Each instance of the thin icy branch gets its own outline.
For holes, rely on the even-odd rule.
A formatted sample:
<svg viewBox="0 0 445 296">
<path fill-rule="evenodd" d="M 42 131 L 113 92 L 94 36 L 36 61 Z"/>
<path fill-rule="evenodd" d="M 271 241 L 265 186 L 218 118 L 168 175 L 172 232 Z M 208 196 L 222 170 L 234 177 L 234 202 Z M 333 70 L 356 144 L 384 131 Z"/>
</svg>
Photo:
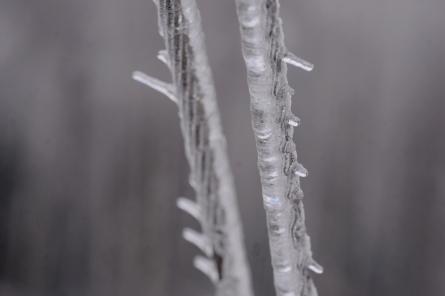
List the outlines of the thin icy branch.
<svg viewBox="0 0 445 296">
<path fill-rule="evenodd" d="M 159 33 L 164 39 L 166 49 L 159 52 L 158 58 L 169 67 L 172 77 L 172 86 L 136 72 L 135 78 L 176 100 L 179 110 L 180 124 L 184 140 L 186 156 L 190 167 L 190 183 L 196 193 L 196 202 L 181 198 L 177 202 L 178 207 L 197 219 L 201 226 L 201 233 L 187 228 L 183 233 L 184 238 L 201 249 L 207 257 L 197 256 L 193 264 L 215 283 L 215 294 L 219 296 L 252 296 L 250 274 L 244 250 L 243 236 L 232 175 L 226 151 L 225 138 L 222 131 L 211 70 L 208 63 L 199 13 L 195 0 L 155 0 L 158 10 Z"/>
<path fill-rule="evenodd" d="M 187 213 L 194 218 L 199 221 L 200 221 L 201 217 L 201 213 L 200 215 L 201 210 L 198 204 L 195 202 L 186 198 L 183 198 L 181 197 L 177 199 L 177 207 Z"/>
<path fill-rule="evenodd" d="M 303 59 L 298 57 L 294 54 L 290 52 L 287 52 L 284 56 L 282 60 L 284 62 L 288 64 L 302 69 L 306 71 L 312 71 L 314 67 L 315 66 L 311 63 Z"/>
<path fill-rule="evenodd" d="M 211 244 L 209 240 L 205 235 L 194 230 L 190 228 L 184 228 L 183 231 L 182 235 L 184 239 L 194 245 L 198 248 L 206 255 L 210 258 L 213 254 L 213 252 Z"/>
<path fill-rule="evenodd" d="M 218 284 L 219 280 L 219 276 L 217 268 L 214 261 L 202 256 L 196 256 L 193 261 L 193 265 L 204 274 L 216 285 Z"/>
<path fill-rule="evenodd" d="M 170 84 L 162 81 L 156 78 L 146 75 L 146 74 L 139 71 L 135 71 L 132 76 L 134 80 L 135 80 L 142 83 L 163 94 L 173 101 L 173 102 L 177 103 L 177 98 L 176 98 L 173 85 Z"/>
<path fill-rule="evenodd" d="M 293 91 L 287 83 L 287 63 L 309 71 L 314 67 L 309 63 L 288 52 L 285 46 L 278 0 L 236 0 L 242 42 L 243 54 L 246 65 L 251 103 L 252 123 L 255 135 L 258 155 L 258 166 L 261 178 L 263 200 L 267 218 L 269 239 L 276 292 L 280 296 L 316 296 L 317 292 L 310 275 L 309 270 L 320 274 L 324 269 L 312 259 L 310 239 L 306 232 L 303 202 L 303 193 L 300 186 L 300 177 L 307 177 L 307 171 L 297 160 L 297 154 L 293 138 L 293 128 L 299 125 L 299 119 L 291 112 L 291 98 Z"/>
<path fill-rule="evenodd" d="M 312 261 L 312 262 L 308 264 L 308 268 L 312 271 L 317 274 L 322 274 L 324 270 L 324 269 L 321 265 L 314 261 Z"/>
</svg>

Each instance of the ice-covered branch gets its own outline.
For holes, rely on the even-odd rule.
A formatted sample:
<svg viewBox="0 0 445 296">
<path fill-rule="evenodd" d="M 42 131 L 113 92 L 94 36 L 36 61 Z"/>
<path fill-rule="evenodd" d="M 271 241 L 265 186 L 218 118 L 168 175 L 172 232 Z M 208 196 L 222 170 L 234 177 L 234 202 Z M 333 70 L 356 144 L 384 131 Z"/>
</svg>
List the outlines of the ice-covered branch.
<svg viewBox="0 0 445 296">
<path fill-rule="evenodd" d="M 195 258 L 194 265 L 208 276 L 216 286 L 215 294 L 219 296 L 252 296 L 250 273 L 245 254 L 242 232 L 232 174 L 227 157 L 225 140 L 222 130 L 211 71 L 208 64 L 200 17 L 195 0 L 155 0 L 158 10 L 159 31 L 165 42 L 166 49 L 159 52 L 158 58 L 169 67 L 174 82 L 170 85 L 137 72 L 133 75 L 136 79 L 163 93 L 176 102 L 179 109 L 180 124 L 185 144 L 185 150 L 190 168 L 190 183 L 196 193 L 196 202 L 181 198 L 177 202 L 178 207 L 195 217 L 201 224 L 201 232 L 185 229 L 183 233 L 184 238 L 202 250 L 206 257 L 199 256 Z"/>
<path fill-rule="evenodd" d="M 309 270 L 319 274 L 324 270 L 312 258 L 310 239 L 306 232 L 303 202 L 303 193 L 300 186 L 300 177 L 307 177 L 307 171 L 297 160 L 297 154 L 293 138 L 293 128 L 299 125 L 299 119 L 291 112 L 291 96 L 293 92 L 287 82 L 287 63 L 309 71 L 314 67 L 309 63 L 288 52 L 285 46 L 281 20 L 279 16 L 279 0 L 236 0 L 238 16 L 240 24 L 243 54 L 246 65 L 251 103 L 252 123 L 255 135 L 258 155 L 258 165 L 261 178 L 263 200 L 267 218 L 269 239 L 276 292 L 280 296 L 315 296 L 317 292 L 310 276 Z"/>
</svg>

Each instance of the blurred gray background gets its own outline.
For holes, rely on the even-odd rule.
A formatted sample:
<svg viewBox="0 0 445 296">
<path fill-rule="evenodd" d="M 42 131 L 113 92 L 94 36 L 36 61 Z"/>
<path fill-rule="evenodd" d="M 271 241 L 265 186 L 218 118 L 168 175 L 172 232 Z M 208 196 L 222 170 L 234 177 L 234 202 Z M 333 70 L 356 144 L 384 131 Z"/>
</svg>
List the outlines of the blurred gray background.
<svg viewBox="0 0 445 296">
<path fill-rule="evenodd" d="M 101 296 L 140 296 L 211 295 L 211 286 L 205 277 L 191 267 L 192 256 L 198 252 L 179 237 L 184 225 L 196 227 L 195 222 L 175 208 L 175 199 L 182 195 L 193 197 L 187 182 L 188 167 L 183 152 L 176 107 L 161 95 L 130 80 L 131 71 L 138 69 L 167 80 L 169 72 L 155 57 L 164 44 L 158 35 L 155 5 L 149 0 L 0 0 L 0 295 Z M 288 80 L 295 90 L 293 109 L 304 122 L 295 135 L 300 159 L 311 172 L 303 182 L 308 226 L 316 259 L 325 266 L 325 274 L 315 278 L 321 296 L 392 296 L 445 295 L 445 57 L 445 2 L 441 0 L 281 0 L 281 6 L 288 48 L 317 66 L 310 74 L 291 68 Z M 249 101 L 235 12 L 234 1 L 198 0 L 204 24 L 210 62 L 213 69 L 222 117 L 238 191 L 256 296 L 274 295 L 264 214 L 262 207 L 254 141 L 250 126 Z"/>
</svg>

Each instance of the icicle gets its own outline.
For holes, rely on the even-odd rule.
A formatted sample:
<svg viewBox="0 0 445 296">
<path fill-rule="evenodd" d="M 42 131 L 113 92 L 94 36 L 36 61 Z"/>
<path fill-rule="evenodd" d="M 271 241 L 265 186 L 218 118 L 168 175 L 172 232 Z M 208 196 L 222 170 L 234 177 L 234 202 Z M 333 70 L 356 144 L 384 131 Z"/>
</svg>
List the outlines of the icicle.
<svg viewBox="0 0 445 296">
<path fill-rule="evenodd" d="M 315 66 L 311 63 L 303 59 L 298 57 L 294 54 L 290 52 L 289 52 L 283 57 L 282 61 L 286 63 L 302 69 L 306 71 L 312 71 L 314 67 Z"/>
<path fill-rule="evenodd" d="M 324 268 L 319 264 L 316 261 L 312 260 L 311 263 L 308 264 L 308 269 L 312 271 L 317 274 L 322 274 L 324 272 Z"/>
<path fill-rule="evenodd" d="M 295 175 L 298 175 L 300 177 L 307 177 L 308 175 L 308 170 L 301 164 L 300 163 L 296 163 L 296 164 L 293 171 Z"/>
<path fill-rule="evenodd" d="M 288 117 L 288 124 L 294 127 L 296 127 L 300 126 L 301 122 L 301 119 L 298 117 L 292 114 Z"/>
<path fill-rule="evenodd" d="M 170 62 L 167 50 L 160 50 L 158 53 L 157 58 L 162 62 L 168 67 L 170 68 Z"/>
<path fill-rule="evenodd" d="M 219 279 L 218 278 L 218 272 L 216 267 L 214 261 L 211 260 L 207 258 L 200 256 L 196 256 L 193 261 L 193 265 L 210 279 L 213 283 L 217 283 Z"/>
<path fill-rule="evenodd" d="M 200 219 L 200 209 L 199 205 L 195 202 L 191 200 L 186 198 L 181 197 L 179 198 L 178 198 L 176 203 L 177 207 L 190 215 L 194 218 L 199 221 Z"/>
<path fill-rule="evenodd" d="M 174 92 L 174 88 L 172 84 L 167 83 L 160 80 L 147 75 L 143 72 L 135 71 L 132 76 L 134 80 L 135 80 L 142 83 L 163 94 L 173 101 L 173 102 L 177 103 L 177 99 Z"/>
<path fill-rule="evenodd" d="M 209 241 L 206 237 L 206 236 L 190 228 L 185 228 L 182 233 L 183 238 L 187 241 L 199 248 L 207 257 L 211 257 L 213 252 L 212 249 L 211 243 Z"/>
</svg>

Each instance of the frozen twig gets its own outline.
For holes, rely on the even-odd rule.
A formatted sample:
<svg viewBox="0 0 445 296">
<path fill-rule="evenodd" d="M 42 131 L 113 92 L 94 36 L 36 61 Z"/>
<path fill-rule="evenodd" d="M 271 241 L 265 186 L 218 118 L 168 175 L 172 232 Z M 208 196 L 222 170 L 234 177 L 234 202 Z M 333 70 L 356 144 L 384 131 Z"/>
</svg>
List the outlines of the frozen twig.
<svg viewBox="0 0 445 296">
<path fill-rule="evenodd" d="M 190 228 L 184 228 L 182 234 L 184 239 L 199 248 L 203 253 L 209 257 L 212 257 L 213 253 L 212 247 L 208 237 L 203 234 L 197 232 L 197 231 Z"/>
<path fill-rule="evenodd" d="M 246 65 L 251 103 L 252 123 L 255 135 L 258 155 L 258 165 L 261 178 L 263 199 L 267 220 L 275 287 L 278 296 L 315 296 L 317 292 L 309 272 L 322 273 L 323 268 L 312 259 L 310 239 L 306 232 L 303 202 L 303 193 L 300 186 L 300 177 L 307 177 L 307 171 L 297 160 L 297 154 L 293 138 L 293 128 L 299 125 L 299 119 L 291 112 L 291 96 L 293 92 L 287 82 L 287 63 L 309 71 L 314 67 L 309 63 L 288 52 L 285 46 L 281 20 L 279 16 L 279 0 L 236 0 L 238 16 L 240 24 L 243 54 Z"/>
<path fill-rule="evenodd" d="M 287 52 L 283 57 L 282 61 L 293 66 L 300 68 L 306 71 L 312 71 L 314 67 L 314 65 L 313 64 L 302 59 L 298 57 L 294 54 L 290 52 Z"/>
<path fill-rule="evenodd" d="M 195 202 L 186 198 L 181 197 L 177 199 L 177 207 L 187 213 L 194 218 L 199 221 L 200 221 L 201 211 L 198 204 Z"/>
<path fill-rule="evenodd" d="M 196 256 L 193 261 L 193 265 L 210 279 L 214 284 L 218 284 L 219 278 L 218 271 L 214 261 L 202 256 Z"/>
<path fill-rule="evenodd" d="M 139 71 L 135 71 L 134 73 L 133 71 L 133 79 L 146 85 L 159 92 L 163 94 L 173 101 L 173 102 L 177 103 L 177 98 L 176 98 L 173 85 L 170 84 L 162 81 L 156 78 L 146 75 L 146 74 Z"/>
<path fill-rule="evenodd" d="M 183 233 L 184 238 L 198 247 L 207 257 L 197 256 L 194 261 L 195 267 L 202 271 L 215 283 L 216 289 L 215 294 L 219 296 L 252 296 L 250 273 L 245 254 L 242 232 L 232 174 L 227 156 L 225 138 L 222 131 L 212 76 L 208 63 L 199 13 L 194 0 L 154 0 L 158 8 L 159 31 L 165 42 L 166 49 L 159 52 L 158 58 L 169 67 L 173 81 L 171 85 L 145 75 L 139 72 L 134 73 L 135 79 L 161 92 L 177 103 L 179 110 L 180 124 L 185 144 L 185 150 L 190 168 L 190 183 L 196 194 L 196 202 L 181 198 L 177 200 L 177 205 L 199 221 L 202 229 L 201 233 L 186 228 Z"/>
</svg>

